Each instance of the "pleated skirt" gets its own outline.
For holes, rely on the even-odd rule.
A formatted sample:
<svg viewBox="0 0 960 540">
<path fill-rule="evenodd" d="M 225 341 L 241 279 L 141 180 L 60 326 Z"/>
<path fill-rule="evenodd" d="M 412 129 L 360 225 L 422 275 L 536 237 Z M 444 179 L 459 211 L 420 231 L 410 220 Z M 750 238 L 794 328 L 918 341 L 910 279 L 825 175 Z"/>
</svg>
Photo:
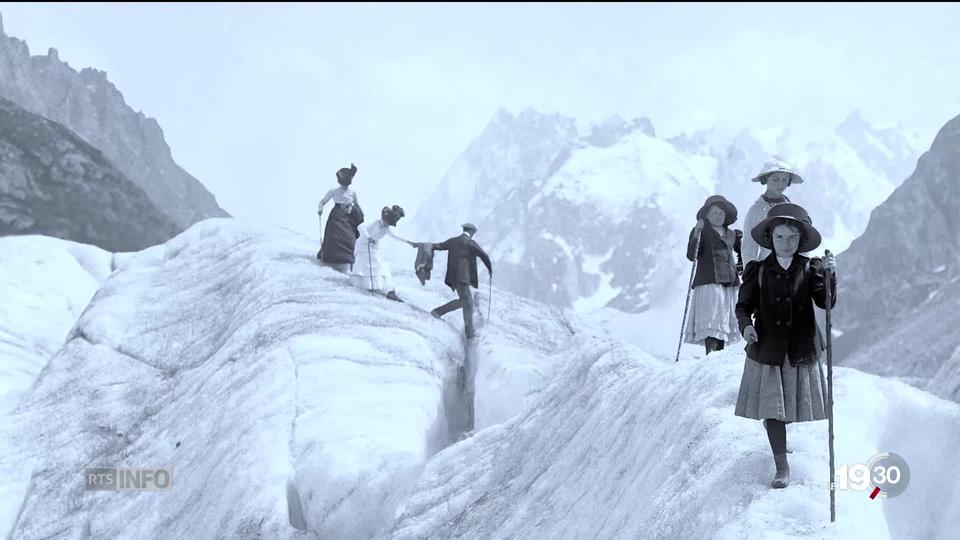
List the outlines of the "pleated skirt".
<svg viewBox="0 0 960 540">
<path fill-rule="evenodd" d="M 817 362 L 807 363 L 796 367 L 790 366 L 789 359 L 785 358 L 782 366 L 765 365 L 747 356 L 745 363 L 735 409 L 735 414 L 742 417 L 760 420 L 768 418 L 788 422 L 800 422 L 826 419 L 826 393 L 825 382 L 820 376 Z"/>
</svg>

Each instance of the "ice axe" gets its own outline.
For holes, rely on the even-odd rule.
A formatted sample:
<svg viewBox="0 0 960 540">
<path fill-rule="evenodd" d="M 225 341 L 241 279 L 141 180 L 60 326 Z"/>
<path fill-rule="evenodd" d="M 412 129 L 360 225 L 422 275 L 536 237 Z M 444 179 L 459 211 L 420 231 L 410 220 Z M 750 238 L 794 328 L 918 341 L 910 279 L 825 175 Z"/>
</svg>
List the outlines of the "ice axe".
<svg viewBox="0 0 960 540">
<path fill-rule="evenodd" d="M 680 350 L 682 345 L 685 326 L 691 292 L 698 260 L 700 242 L 702 233 L 702 228 L 697 234 L 696 242 L 694 252 L 694 258 L 688 285 L 684 311 L 681 326 L 680 338 L 679 341 L 676 355 L 675 362 L 679 361 Z"/>
<path fill-rule="evenodd" d="M 369 237 L 367 238 L 368 254 L 368 267 L 370 275 L 371 289 L 370 287 L 371 292 L 375 292 L 374 289 L 374 283 L 372 263 L 372 259 L 370 241 Z"/>
</svg>

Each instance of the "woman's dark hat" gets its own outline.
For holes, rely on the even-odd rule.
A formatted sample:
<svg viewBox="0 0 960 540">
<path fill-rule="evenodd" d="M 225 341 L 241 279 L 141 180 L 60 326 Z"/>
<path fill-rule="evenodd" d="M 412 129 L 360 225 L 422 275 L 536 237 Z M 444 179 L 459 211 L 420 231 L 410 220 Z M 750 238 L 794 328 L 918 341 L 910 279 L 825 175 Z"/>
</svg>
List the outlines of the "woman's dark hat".
<svg viewBox="0 0 960 540">
<path fill-rule="evenodd" d="M 763 248 L 773 250 L 771 226 L 776 222 L 786 219 L 789 223 L 798 227 L 801 232 L 801 240 L 797 248 L 798 253 L 808 252 L 817 248 L 822 242 L 821 234 L 813 227 L 811 218 L 805 209 L 795 203 L 779 203 L 769 209 L 767 217 L 751 230 L 751 235 L 754 241 Z"/>
<path fill-rule="evenodd" d="M 398 220 L 406 215 L 403 208 L 397 205 L 393 205 L 392 207 L 384 207 L 382 210 L 381 215 L 385 222 L 392 226 L 396 226 Z"/>
<path fill-rule="evenodd" d="M 725 212 L 724 226 L 728 226 L 737 220 L 737 210 L 734 205 L 722 196 L 718 195 L 714 195 L 707 198 L 704 204 L 697 213 L 697 219 L 702 219 L 706 221 L 706 216 L 711 206 L 716 205 L 720 207 Z"/>
<path fill-rule="evenodd" d="M 357 167 L 351 163 L 351 168 L 342 168 L 337 171 L 336 175 L 339 182 L 344 185 L 349 185 L 351 182 L 357 171 Z"/>
</svg>

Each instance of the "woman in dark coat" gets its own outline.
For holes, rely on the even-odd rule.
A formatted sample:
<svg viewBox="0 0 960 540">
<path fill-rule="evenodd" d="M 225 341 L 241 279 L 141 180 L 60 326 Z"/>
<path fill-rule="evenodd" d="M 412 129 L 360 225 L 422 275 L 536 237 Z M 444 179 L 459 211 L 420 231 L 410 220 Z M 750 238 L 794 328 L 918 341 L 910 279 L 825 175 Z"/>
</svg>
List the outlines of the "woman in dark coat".
<svg viewBox="0 0 960 540">
<path fill-rule="evenodd" d="M 686 256 L 690 261 L 697 260 L 696 272 L 692 286 L 693 290 L 689 316 L 684 333 L 684 342 L 704 345 L 707 354 L 724 348 L 725 343 L 739 341 L 739 336 L 734 311 L 738 293 L 739 279 L 738 269 L 734 254 L 739 248 L 740 231 L 728 228 L 737 218 L 737 208 L 722 196 L 716 195 L 708 198 L 697 214 L 698 223 L 690 234 Z M 695 253 L 699 237 L 699 250 Z"/>
<path fill-rule="evenodd" d="M 765 259 L 749 262 L 744 270 L 736 311 L 740 331 L 747 342 L 747 355 L 735 409 L 735 415 L 764 421 L 776 467 L 772 488 L 783 488 L 789 484 L 785 424 L 826 419 L 824 385 L 817 365 L 821 351 L 813 306 L 826 308 L 826 289 L 823 268 L 835 269 L 833 256 L 812 260 L 797 253 L 814 250 L 821 243 L 821 237 L 804 209 L 796 204 L 783 203 L 771 207 L 766 218 L 751 230 L 752 239 L 760 246 L 771 251 Z M 833 273 L 831 281 L 831 308 L 836 302 L 836 277 Z"/>
<path fill-rule="evenodd" d="M 359 236 L 358 227 L 363 221 L 363 214 L 358 203 L 356 193 L 349 187 L 357 171 L 356 165 L 351 164 L 351 168 L 341 168 L 336 174 L 339 187 L 330 189 L 320 202 L 318 206 L 318 214 L 322 222 L 322 213 L 324 205 L 332 199 L 335 203 L 327 222 L 322 241 L 321 249 L 317 256 L 324 263 L 343 273 L 348 273 L 354 261 L 354 249 L 356 241 Z"/>
</svg>

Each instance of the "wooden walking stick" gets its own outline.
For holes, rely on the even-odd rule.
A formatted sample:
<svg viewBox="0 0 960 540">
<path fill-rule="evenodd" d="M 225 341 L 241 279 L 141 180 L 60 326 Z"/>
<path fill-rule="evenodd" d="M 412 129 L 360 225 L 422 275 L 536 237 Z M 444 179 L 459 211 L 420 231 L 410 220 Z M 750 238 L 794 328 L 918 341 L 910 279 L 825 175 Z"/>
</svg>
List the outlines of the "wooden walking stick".
<svg viewBox="0 0 960 540">
<path fill-rule="evenodd" d="M 694 258 L 688 285 L 684 311 L 681 326 L 680 336 L 675 361 L 678 363 L 680 351 L 682 345 L 687 314 L 689 305 L 690 296 L 698 260 L 699 248 L 702 232 L 702 228 L 697 234 L 696 245 L 694 252 Z"/>
<path fill-rule="evenodd" d="M 824 272 L 826 300 L 826 339 L 828 390 L 827 400 L 829 451 L 830 512 L 832 524 L 836 519 L 835 496 L 836 492 L 835 473 L 834 434 L 833 399 L 832 358 L 832 332 L 831 307 L 832 301 L 831 288 L 832 270 L 825 267 Z M 825 249 L 825 255 L 830 256 L 830 251 Z"/>
<path fill-rule="evenodd" d="M 372 257 L 371 253 L 370 240 L 369 235 L 367 240 L 368 248 L 368 266 L 370 274 L 371 288 L 371 292 L 374 292 L 374 283 L 372 263 Z"/>
<path fill-rule="evenodd" d="M 490 316 L 490 312 L 492 301 L 492 273 L 489 273 L 489 278 L 488 301 L 488 312 L 487 321 L 489 324 Z"/>
</svg>

